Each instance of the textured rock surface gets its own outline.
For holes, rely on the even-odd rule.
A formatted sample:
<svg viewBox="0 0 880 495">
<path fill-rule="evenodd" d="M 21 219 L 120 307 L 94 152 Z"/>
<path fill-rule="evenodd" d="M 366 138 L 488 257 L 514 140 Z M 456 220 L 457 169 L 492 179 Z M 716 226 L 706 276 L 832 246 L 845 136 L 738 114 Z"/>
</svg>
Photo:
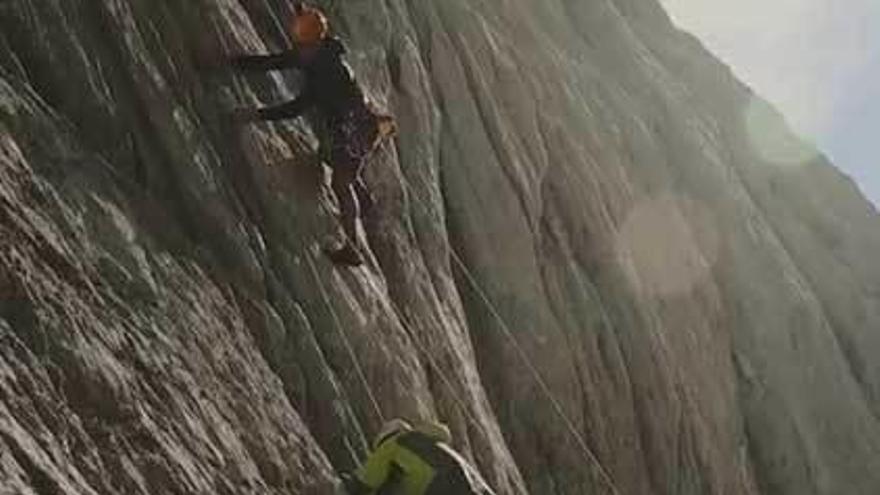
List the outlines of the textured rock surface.
<svg viewBox="0 0 880 495">
<path fill-rule="evenodd" d="M 353 468 L 384 417 L 437 417 L 452 424 L 457 444 L 502 494 L 875 494 L 880 481 L 880 219 L 850 181 L 788 133 L 781 119 L 688 35 L 675 30 L 655 0 L 359 0 L 322 3 L 351 49 L 350 60 L 371 97 L 398 116 L 403 133 L 373 161 L 367 175 L 379 201 L 379 212 L 363 226 L 372 251 L 369 269 L 335 271 L 318 252 L 335 227 L 309 127 L 301 121 L 236 129 L 223 116 L 232 105 L 279 100 L 297 90 L 296 73 L 244 78 L 199 68 L 206 54 L 266 51 L 286 46 L 282 25 L 291 8 L 286 0 L 4 0 L 0 13 L 0 493 L 334 493 L 338 472 Z"/>
</svg>

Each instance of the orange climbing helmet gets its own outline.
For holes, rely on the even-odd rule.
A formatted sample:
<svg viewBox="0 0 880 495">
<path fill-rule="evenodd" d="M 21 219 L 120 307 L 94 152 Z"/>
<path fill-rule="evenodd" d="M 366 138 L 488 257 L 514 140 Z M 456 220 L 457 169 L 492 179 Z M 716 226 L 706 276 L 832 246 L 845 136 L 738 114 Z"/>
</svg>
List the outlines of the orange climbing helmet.
<svg viewBox="0 0 880 495">
<path fill-rule="evenodd" d="M 306 45 L 318 43 L 328 35 L 329 27 L 327 18 L 323 12 L 315 7 L 300 4 L 296 6 L 295 14 L 290 23 L 290 33 L 296 43 Z"/>
</svg>

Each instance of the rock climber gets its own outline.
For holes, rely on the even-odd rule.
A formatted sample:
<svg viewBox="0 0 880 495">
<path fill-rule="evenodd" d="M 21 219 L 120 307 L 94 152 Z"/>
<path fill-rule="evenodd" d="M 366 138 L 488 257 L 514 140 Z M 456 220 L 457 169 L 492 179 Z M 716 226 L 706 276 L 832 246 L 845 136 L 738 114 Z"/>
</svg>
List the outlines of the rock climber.
<svg viewBox="0 0 880 495">
<path fill-rule="evenodd" d="M 328 18 L 318 8 L 297 3 L 290 27 L 295 48 L 278 53 L 267 55 L 244 55 L 231 58 L 232 67 L 242 71 L 266 71 L 293 68 L 301 70 L 304 75 L 304 88 L 296 99 L 278 105 L 237 111 L 236 116 L 243 121 L 270 121 L 295 118 L 314 107 L 327 125 L 321 148 L 329 151 L 328 161 L 332 171 L 332 188 L 339 204 L 341 224 L 346 237 L 341 247 L 329 250 L 327 254 L 335 263 L 353 266 L 361 265 L 363 261 L 357 235 L 357 222 L 363 211 L 372 207 L 373 201 L 361 175 L 364 166 L 370 154 L 382 139 L 393 135 L 396 131 L 394 120 L 388 116 L 378 114 L 367 101 L 349 66 L 343 59 L 346 49 L 338 38 L 329 36 Z"/>
<path fill-rule="evenodd" d="M 372 495 L 376 493 L 402 495 L 493 495 L 492 491 L 476 470 L 449 446 L 451 436 L 448 428 L 443 424 L 430 422 L 418 423 L 415 427 L 403 419 L 395 419 L 386 423 L 375 438 L 372 451 L 364 463 L 354 475 L 344 476 L 343 480 L 348 493 L 352 495 Z"/>
</svg>

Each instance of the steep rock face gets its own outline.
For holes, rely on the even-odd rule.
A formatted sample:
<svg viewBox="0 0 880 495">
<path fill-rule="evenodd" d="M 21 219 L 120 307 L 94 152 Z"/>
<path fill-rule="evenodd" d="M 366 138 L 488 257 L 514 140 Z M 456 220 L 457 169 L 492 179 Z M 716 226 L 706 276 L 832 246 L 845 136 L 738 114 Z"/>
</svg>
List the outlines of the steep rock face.
<svg viewBox="0 0 880 495">
<path fill-rule="evenodd" d="M 451 424 L 458 448 L 475 461 L 499 493 L 755 494 L 760 493 L 874 494 L 880 489 L 880 353 L 880 219 L 848 180 L 786 130 L 783 121 L 689 36 L 676 30 L 654 0 L 548 0 L 324 2 L 334 25 L 351 49 L 349 59 L 371 98 L 397 115 L 402 133 L 373 159 L 367 173 L 379 210 L 363 224 L 372 262 L 363 270 L 335 270 L 319 253 L 335 226 L 310 127 L 302 121 L 237 128 L 224 116 L 226 108 L 288 98 L 297 88 L 297 74 L 245 77 L 199 67 L 211 52 L 256 52 L 282 48 L 289 1 L 9 0 L 0 5 L 0 260 L 0 493 L 334 493 L 338 472 L 354 467 L 382 420 L 396 415 L 439 418 Z"/>
</svg>

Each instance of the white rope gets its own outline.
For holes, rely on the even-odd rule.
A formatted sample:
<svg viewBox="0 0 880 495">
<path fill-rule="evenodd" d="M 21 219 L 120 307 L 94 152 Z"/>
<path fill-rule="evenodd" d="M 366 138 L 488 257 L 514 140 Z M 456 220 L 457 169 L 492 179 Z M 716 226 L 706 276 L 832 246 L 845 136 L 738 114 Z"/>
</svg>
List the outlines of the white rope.
<svg viewBox="0 0 880 495">
<path fill-rule="evenodd" d="M 542 391 L 550 401 L 556 413 L 562 420 L 576 441 L 588 460 L 595 466 L 601 478 L 611 489 L 616 494 L 620 494 L 610 474 L 587 444 L 585 439 L 565 412 L 561 404 L 525 351 L 515 337 L 510 327 L 475 277 L 451 244 L 447 236 L 441 235 L 454 263 L 458 265 L 465 277 L 498 322 L 503 334 L 512 344 L 521 360 L 523 361 Z M 414 189 L 401 169 L 401 183 L 413 199 L 427 211 L 427 207 L 423 203 L 423 199 Z"/>
<path fill-rule="evenodd" d="M 396 303 L 389 297 L 389 310 L 393 312 L 401 323 L 417 350 L 421 352 L 425 357 L 430 365 L 435 369 L 438 376 L 451 393 L 450 395 L 455 403 L 465 416 L 466 420 L 471 422 L 477 430 L 481 433 L 488 439 L 489 435 L 483 431 L 482 425 L 464 401 L 464 400 L 457 395 L 459 389 L 447 375 L 431 354 L 427 345 L 422 343 L 416 336 L 411 327 L 406 321 L 402 311 L 398 308 Z M 395 356 L 401 365 L 405 364 L 400 357 L 400 356 Z M 447 350 L 451 350 L 451 346 L 444 340 L 445 346 Z M 431 319 L 436 323 L 439 323 L 432 314 Z"/>
<path fill-rule="evenodd" d="M 334 322 L 334 327 L 341 338 L 359 377 L 362 383 L 374 410 L 381 422 L 384 423 L 386 419 L 362 368 L 357 357 L 357 355 L 342 328 L 341 321 L 336 312 L 331 302 L 310 255 L 307 253 L 304 255 L 311 270 L 320 292 L 331 315 Z"/>
</svg>

